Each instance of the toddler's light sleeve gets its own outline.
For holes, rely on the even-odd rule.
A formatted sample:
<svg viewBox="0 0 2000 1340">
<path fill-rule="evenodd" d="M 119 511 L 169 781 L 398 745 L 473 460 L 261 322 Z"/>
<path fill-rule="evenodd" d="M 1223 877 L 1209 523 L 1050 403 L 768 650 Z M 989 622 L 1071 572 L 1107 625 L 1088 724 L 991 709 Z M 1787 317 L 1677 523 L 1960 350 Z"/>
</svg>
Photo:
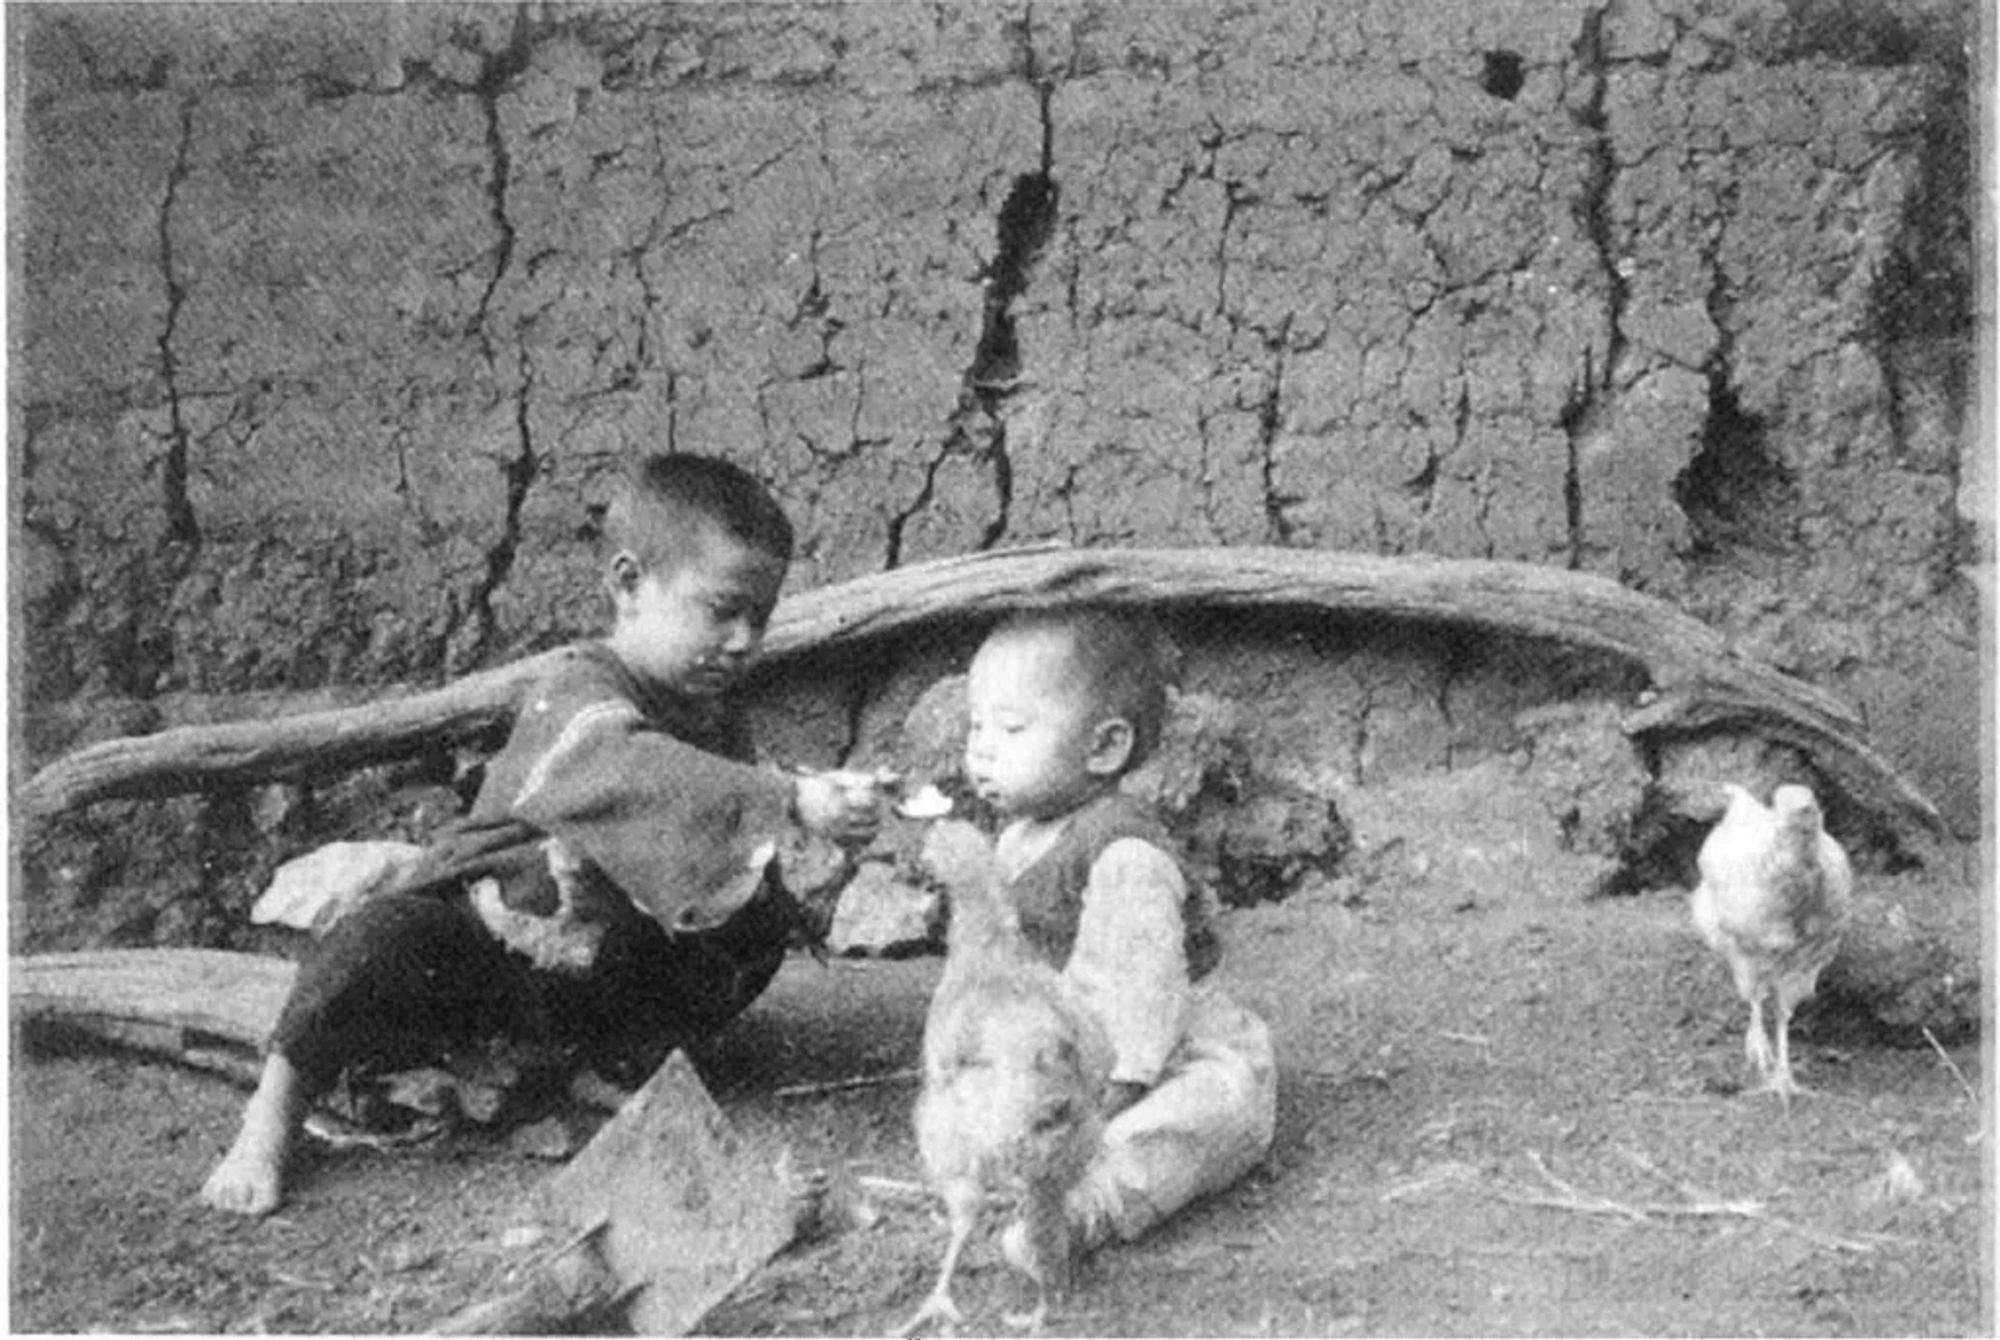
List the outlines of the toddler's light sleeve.
<svg viewBox="0 0 2000 1340">
<path fill-rule="evenodd" d="M 1078 935 L 1063 976 L 1104 1025 L 1116 1055 L 1111 1079 L 1152 1086 L 1158 1079 L 1186 1024 L 1190 993 L 1183 914 L 1186 885 L 1177 862 L 1157 846 L 1136 838 L 1123 838 L 1108 845 L 1093 863 L 1081 905 Z"/>
</svg>

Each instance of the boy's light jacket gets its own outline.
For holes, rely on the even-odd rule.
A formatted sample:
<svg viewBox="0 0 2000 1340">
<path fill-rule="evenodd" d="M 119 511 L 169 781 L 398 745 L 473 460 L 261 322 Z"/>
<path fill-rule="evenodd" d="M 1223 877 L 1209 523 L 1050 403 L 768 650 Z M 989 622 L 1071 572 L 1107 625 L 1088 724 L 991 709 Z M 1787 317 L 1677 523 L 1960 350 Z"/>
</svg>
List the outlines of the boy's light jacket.
<svg viewBox="0 0 2000 1340">
<path fill-rule="evenodd" d="M 482 909 L 487 915 L 601 925 L 642 912 L 673 933 L 718 927 L 757 893 L 789 826 L 794 784 L 782 772 L 753 765 L 745 719 L 733 703 L 686 699 L 638 680 L 602 642 L 576 645 L 549 675 L 527 691 L 506 747 L 491 760 L 472 812 L 440 833 L 401 886 L 406 892 L 448 882 L 472 886 L 490 879 Z"/>
</svg>

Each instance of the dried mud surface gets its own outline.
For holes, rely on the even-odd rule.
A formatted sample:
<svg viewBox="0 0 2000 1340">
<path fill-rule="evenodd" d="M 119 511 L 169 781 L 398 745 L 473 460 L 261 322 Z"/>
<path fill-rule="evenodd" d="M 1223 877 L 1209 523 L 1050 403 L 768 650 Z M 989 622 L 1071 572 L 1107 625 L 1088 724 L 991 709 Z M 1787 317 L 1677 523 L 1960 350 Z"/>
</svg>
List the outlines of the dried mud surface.
<svg viewBox="0 0 2000 1340">
<path fill-rule="evenodd" d="M 1578 904 L 1503 881 L 1473 896 L 1397 872 L 1229 915 L 1231 987 L 1273 1021 L 1283 1069 L 1278 1140 L 1268 1160 L 1241 1185 L 1188 1211 L 1149 1239 L 1098 1254 L 1048 1321 L 1055 1335 L 1989 1334 L 1993 1325 L 1984 1068 L 1979 1047 L 1895 1046 L 1830 1005 L 1801 1017 L 1797 1042 L 1809 1095 L 1785 1112 L 1772 1097 L 1742 1091 L 1741 1010 L 1672 891 Z M 111 1052 L 40 1056 L 14 1050 L 12 1329 L 37 1331 L 372 1332 L 419 1330 L 498 1287 L 522 1256 L 505 1244 L 532 1187 L 553 1169 L 475 1131 L 403 1151 L 315 1151 L 281 1214 L 253 1224 L 204 1213 L 194 1191 L 231 1134 L 241 1093 L 216 1078 Z M 703 1321 L 708 1334 L 877 1335 L 900 1323 L 927 1289 L 943 1239 L 930 1205 L 893 1189 L 917 1178 L 908 1080 L 788 1097 L 785 1090 L 909 1067 L 938 961 L 791 963 L 763 1001 L 694 1059 L 752 1149 L 828 1172 L 834 1188 L 822 1230 L 770 1263 Z M 958 1292 L 972 1331 L 990 1334 L 1022 1299 L 989 1240 L 969 1254 Z"/>
</svg>

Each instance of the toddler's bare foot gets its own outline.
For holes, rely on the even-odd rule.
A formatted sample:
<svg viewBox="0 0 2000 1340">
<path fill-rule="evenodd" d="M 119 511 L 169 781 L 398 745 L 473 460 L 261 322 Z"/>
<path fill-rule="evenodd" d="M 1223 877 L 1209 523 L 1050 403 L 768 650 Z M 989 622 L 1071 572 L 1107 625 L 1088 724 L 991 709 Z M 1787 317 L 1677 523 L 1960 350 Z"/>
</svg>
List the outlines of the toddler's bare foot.
<svg viewBox="0 0 2000 1340">
<path fill-rule="evenodd" d="M 280 1204 L 284 1167 L 303 1111 L 298 1099 L 296 1074 L 281 1055 L 268 1058 L 259 1086 L 247 1105 L 237 1138 L 201 1188 L 201 1201 L 217 1210 L 259 1217 L 272 1211 Z"/>
</svg>

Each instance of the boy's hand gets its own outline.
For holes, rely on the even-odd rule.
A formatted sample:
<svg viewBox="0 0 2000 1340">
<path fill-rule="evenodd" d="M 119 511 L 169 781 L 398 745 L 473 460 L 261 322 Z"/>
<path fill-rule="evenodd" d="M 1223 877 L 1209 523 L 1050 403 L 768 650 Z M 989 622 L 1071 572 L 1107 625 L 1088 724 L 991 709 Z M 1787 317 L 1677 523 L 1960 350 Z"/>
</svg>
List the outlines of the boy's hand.
<svg viewBox="0 0 2000 1340">
<path fill-rule="evenodd" d="M 884 778 L 878 773 L 847 770 L 800 774 L 796 782 L 795 807 L 800 823 L 810 831 L 842 845 L 866 845 L 879 830 L 884 802 Z"/>
</svg>

